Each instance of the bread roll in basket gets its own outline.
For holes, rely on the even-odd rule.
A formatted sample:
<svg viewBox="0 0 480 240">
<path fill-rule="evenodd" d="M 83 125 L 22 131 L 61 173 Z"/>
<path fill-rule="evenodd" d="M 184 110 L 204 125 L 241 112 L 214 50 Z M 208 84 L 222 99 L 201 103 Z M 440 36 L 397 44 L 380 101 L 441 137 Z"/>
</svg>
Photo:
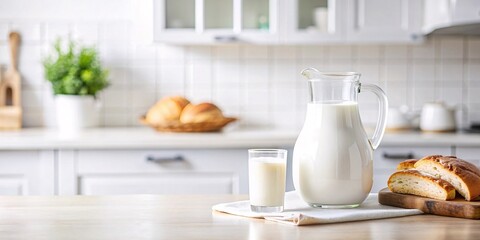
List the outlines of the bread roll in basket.
<svg viewBox="0 0 480 240">
<path fill-rule="evenodd" d="M 150 108 L 145 117 L 145 121 L 152 124 L 159 125 L 164 125 L 169 123 L 173 121 L 177 121 L 180 117 L 183 110 L 190 102 L 190 101 L 183 97 L 179 96 L 172 96 L 170 97 L 166 97 L 157 102 L 155 105 Z"/>
<path fill-rule="evenodd" d="M 237 118 L 225 117 L 220 109 L 214 103 L 201 103 L 196 105 L 191 103 L 185 98 L 178 96 L 166 97 L 157 102 L 147 113 L 146 116 L 139 119 L 142 123 L 162 132 L 211 132 L 220 130 L 229 123 L 236 121 Z"/>
</svg>

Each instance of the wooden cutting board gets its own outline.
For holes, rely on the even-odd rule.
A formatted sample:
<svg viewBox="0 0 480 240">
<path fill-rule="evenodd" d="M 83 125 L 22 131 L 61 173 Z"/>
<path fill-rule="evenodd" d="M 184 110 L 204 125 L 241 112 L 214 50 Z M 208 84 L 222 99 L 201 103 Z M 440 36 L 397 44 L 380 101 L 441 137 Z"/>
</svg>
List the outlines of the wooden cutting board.
<svg viewBox="0 0 480 240">
<path fill-rule="evenodd" d="M 475 201 L 469 202 L 460 198 L 454 200 L 446 201 L 427 198 L 412 195 L 400 194 L 391 192 L 388 188 L 385 188 L 380 191 L 378 195 L 379 203 L 385 205 L 411 209 L 419 209 L 425 213 L 437 215 L 471 219 L 480 219 L 480 201 Z"/>
<path fill-rule="evenodd" d="M 5 73 L 0 81 L 0 129 L 6 129 L 8 130 L 21 128 L 22 120 L 21 95 L 21 80 L 17 65 L 18 63 L 18 49 L 20 41 L 20 35 L 16 32 L 11 32 L 9 35 L 9 41 L 11 52 L 11 62 L 10 66 Z"/>
</svg>

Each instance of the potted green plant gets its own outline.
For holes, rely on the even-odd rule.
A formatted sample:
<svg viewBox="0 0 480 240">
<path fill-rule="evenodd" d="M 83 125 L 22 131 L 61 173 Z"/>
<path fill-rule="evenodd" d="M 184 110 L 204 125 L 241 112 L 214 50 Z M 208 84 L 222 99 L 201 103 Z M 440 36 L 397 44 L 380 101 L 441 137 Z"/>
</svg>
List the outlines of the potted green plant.
<svg viewBox="0 0 480 240">
<path fill-rule="evenodd" d="M 60 132 L 69 133 L 75 133 L 85 128 L 98 126 L 99 122 L 99 102 L 97 97 L 98 93 L 104 89 L 109 85 L 108 78 L 108 71 L 102 68 L 99 58 L 97 50 L 92 47 L 80 46 L 71 40 L 65 50 L 60 39 L 53 44 L 53 53 L 45 58 L 43 61 L 45 72 L 45 78 L 51 83 L 55 99 L 57 123 Z"/>
</svg>

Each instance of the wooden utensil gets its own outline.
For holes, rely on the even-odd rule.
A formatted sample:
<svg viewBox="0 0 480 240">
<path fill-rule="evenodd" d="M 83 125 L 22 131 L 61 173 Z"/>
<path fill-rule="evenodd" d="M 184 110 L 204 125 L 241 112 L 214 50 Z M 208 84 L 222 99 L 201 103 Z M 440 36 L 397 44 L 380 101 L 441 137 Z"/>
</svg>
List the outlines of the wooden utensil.
<svg viewBox="0 0 480 240">
<path fill-rule="evenodd" d="M 11 51 L 11 64 L 5 73 L 2 80 L 0 82 L 0 129 L 17 129 L 21 128 L 22 119 L 21 98 L 21 80 L 20 75 L 17 69 L 18 49 L 20 41 L 20 35 L 16 32 L 11 32 L 9 35 L 9 43 Z"/>
<path fill-rule="evenodd" d="M 379 204 L 411 209 L 419 209 L 425 213 L 444 216 L 473 219 L 480 219 L 480 201 L 472 201 L 470 202 L 460 198 L 454 200 L 448 201 L 439 200 L 404 194 L 393 193 L 387 188 L 380 190 L 378 196 Z"/>
</svg>

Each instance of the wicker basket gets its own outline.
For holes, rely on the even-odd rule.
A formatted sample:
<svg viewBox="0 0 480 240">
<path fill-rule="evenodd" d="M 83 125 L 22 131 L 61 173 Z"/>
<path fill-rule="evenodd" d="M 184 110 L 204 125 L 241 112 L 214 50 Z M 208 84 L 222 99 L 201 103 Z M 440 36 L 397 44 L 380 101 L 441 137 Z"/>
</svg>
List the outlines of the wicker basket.
<svg viewBox="0 0 480 240">
<path fill-rule="evenodd" d="M 143 115 L 140 119 L 141 123 L 151 127 L 160 132 L 212 132 L 219 131 L 228 124 L 237 120 L 236 118 L 231 118 L 227 117 L 212 122 L 192 123 L 188 123 L 184 124 L 177 121 L 164 125 L 154 125 L 147 122 Z"/>
</svg>

